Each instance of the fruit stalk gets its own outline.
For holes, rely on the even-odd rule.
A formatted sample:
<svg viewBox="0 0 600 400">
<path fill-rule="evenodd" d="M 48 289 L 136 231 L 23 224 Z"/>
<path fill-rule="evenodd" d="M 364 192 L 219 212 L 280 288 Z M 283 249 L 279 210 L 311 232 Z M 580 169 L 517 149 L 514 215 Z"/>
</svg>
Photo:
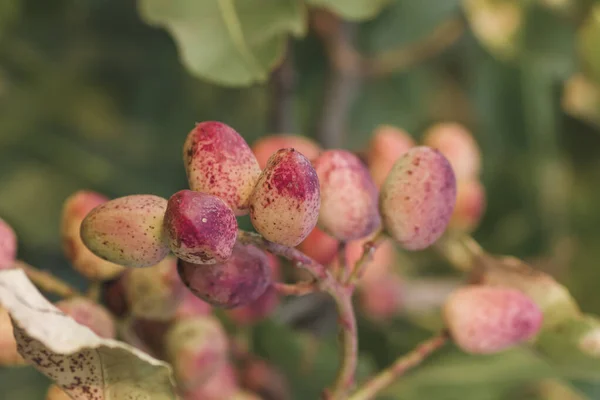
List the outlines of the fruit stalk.
<svg viewBox="0 0 600 400">
<path fill-rule="evenodd" d="M 443 332 L 419 344 L 416 348 L 409 353 L 399 358 L 390 366 L 368 381 L 357 391 L 349 397 L 349 400 L 366 400 L 373 399 L 382 390 L 394 382 L 399 377 L 403 375 L 409 370 L 420 364 L 425 360 L 433 353 L 445 345 L 449 338 L 447 332 Z"/>
<path fill-rule="evenodd" d="M 358 345 L 355 312 L 352 303 L 353 285 L 342 285 L 326 267 L 318 263 L 297 249 L 274 243 L 264 239 L 261 235 L 240 230 L 237 240 L 243 244 L 250 244 L 261 248 L 269 252 L 287 259 L 297 268 L 304 268 L 312 274 L 316 280 L 315 288 L 330 294 L 336 303 L 340 330 L 340 341 L 342 346 L 341 361 L 336 380 L 332 389 L 328 390 L 327 399 L 342 399 L 354 382 L 354 378 L 357 362 Z"/>
</svg>

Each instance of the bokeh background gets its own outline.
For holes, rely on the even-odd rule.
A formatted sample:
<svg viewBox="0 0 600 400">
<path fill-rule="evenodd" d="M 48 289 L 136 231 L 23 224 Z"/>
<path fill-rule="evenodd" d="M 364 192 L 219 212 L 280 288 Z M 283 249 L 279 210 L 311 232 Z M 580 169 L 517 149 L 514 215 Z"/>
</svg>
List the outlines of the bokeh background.
<svg viewBox="0 0 600 400">
<path fill-rule="evenodd" d="M 490 252 L 515 255 L 552 274 L 569 288 L 585 312 L 600 313 L 600 185 L 600 2 L 589 0 L 442 0 L 393 0 L 367 20 L 343 25 L 354 47 L 367 60 L 387 51 L 391 56 L 388 70 L 357 79 L 331 67 L 331 52 L 317 33 L 319 20 L 314 19 L 304 38 L 289 39 L 285 69 L 276 71 L 269 81 L 244 87 L 222 86 L 186 68 L 180 58 L 180 48 L 166 30 L 144 23 L 134 1 L 100 0 L 1 0 L 0 5 L 0 216 L 14 227 L 19 237 L 19 257 L 84 288 L 85 282 L 74 273 L 60 250 L 59 223 L 62 201 L 77 189 L 92 189 L 113 197 L 136 193 L 151 193 L 165 197 L 187 186 L 180 149 L 195 121 L 220 120 L 236 128 L 250 143 L 265 134 L 300 133 L 329 145 L 361 151 L 378 125 L 389 124 L 404 128 L 417 140 L 432 123 L 457 120 L 470 129 L 481 148 L 488 210 L 474 236 Z M 572 389 L 591 399 L 600 398 L 600 386 L 575 380 L 572 388 L 544 363 L 520 351 L 494 357 L 466 357 L 450 349 L 402 382 L 388 398 L 409 399 L 575 399 Z M 365 370 L 383 366 L 426 336 L 429 325 L 418 318 L 403 315 L 383 325 L 360 319 Z M 0 399 L 43 399 L 48 381 L 31 368 L 0 369 Z M 300 350 L 279 337 L 292 338 L 286 327 L 264 325 L 265 352 L 287 368 Z M 409 272 L 416 276 L 447 277 L 457 275 L 441 258 L 425 253 L 411 258 Z M 287 101 L 285 122 L 273 118 L 278 106 Z M 324 371 L 335 362 L 335 351 L 325 351 Z M 311 398 L 310 392 L 296 392 L 298 399 Z M 330 133 L 324 125 L 331 122 L 331 113 L 336 113 Z M 305 385 L 323 385 L 318 381 L 304 379 Z M 269 14 L 268 1 L 259 10 Z"/>
</svg>

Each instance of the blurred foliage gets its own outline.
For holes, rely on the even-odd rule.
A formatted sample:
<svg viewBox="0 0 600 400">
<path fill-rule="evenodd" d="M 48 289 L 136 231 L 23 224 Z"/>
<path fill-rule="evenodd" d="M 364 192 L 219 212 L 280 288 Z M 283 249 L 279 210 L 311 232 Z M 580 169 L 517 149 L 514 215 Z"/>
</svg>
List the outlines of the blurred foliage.
<svg viewBox="0 0 600 400">
<path fill-rule="evenodd" d="M 313 137 L 329 72 L 324 46 L 310 28 L 308 5 L 323 6 L 357 22 L 356 47 L 366 59 L 425 41 L 438 26 L 453 18 L 464 27 L 458 39 L 444 48 L 388 74 L 366 78 L 349 112 L 345 146 L 356 150 L 366 146 L 371 130 L 383 123 L 401 126 L 418 138 L 429 125 L 440 120 L 459 120 L 472 130 L 482 149 L 489 209 L 475 237 L 487 250 L 522 257 L 567 285 L 584 312 L 600 314 L 598 290 L 600 247 L 600 156 L 600 2 L 591 0 L 423 0 L 199 1 L 195 0 L 122 2 L 114 0 L 53 1 L 7 0 L 0 3 L 0 215 L 13 225 L 20 238 L 20 257 L 81 286 L 84 282 L 73 273 L 60 251 L 58 232 L 61 203 L 73 191 L 87 187 L 114 197 L 134 193 L 152 193 L 166 197 L 187 185 L 181 159 L 182 142 L 195 121 L 220 120 L 234 126 L 250 142 L 269 132 L 270 92 L 267 84 L 236 88 L 218 86 L 215 82 L 241 86 L 266 79 L 281 59 L 288 35 L 296 37 L 291 46 L 297 77 L 293 104 L 298 132 Z M 600 397 L 600 383 L 553 368 L 545 358 L 521 348 L 495 357 L 471 357 L 449 347 L 385 393 L 388 399 L 556 399 L 546 387 L 561 387 L 574 396 Z M 253 346 L 291 375 L 297 399 L 314 398 L 317 388 L 329 379 L 337 361 L 332 336 L 320 342 L 316 367 L 303 376 L 297 361 L 306 351 L 311 336 L 268 322 L 256 329 Z M 388 324 L 377 325 L 360 318 L 363 376 L 386 365 L 427 336 L 435 327 L 401 316 Z M 30 368 L 0 370 L 0 399 L 42 399 L 48 381 Z M 435 253 L 413 253 L 406 273 L 428 276 L 455 274 Z M 595 322 L 583 319 L 540 339 L 548 349 L 556 349 L 556 338 Z M 234 21 L 221 16 L 224 8 L 238 6 Z"/>
</svg>

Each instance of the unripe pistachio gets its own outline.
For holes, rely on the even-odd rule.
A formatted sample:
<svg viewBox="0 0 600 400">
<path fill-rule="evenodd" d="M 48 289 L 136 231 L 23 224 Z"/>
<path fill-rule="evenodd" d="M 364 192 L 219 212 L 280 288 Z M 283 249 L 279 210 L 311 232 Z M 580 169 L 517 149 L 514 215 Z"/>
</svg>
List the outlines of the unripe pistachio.
<svg viewBox="0 0 600 400">
<path fill-rule="evenodd" d="M 176 193 L 169 199 L 164 219 L 164 229 L 167 234 L 171 251 L 179 258 L 188 262 L 199 264 L 212 264 L 226 261 L 231 255 L 237 236 L 238 225 L 234 213 L 224 201 L 217 197 L 203 193 L 187 190 L 183 190 Z"/>
<path fill-rule="evenodd" d="M 186 291 L 185 287 L 179 278 L 177 271 L 177 260 L 174 256 L 169 256 L 155 266 L 129 270 L 123 278 L 123 285 L 125 294 L 131 315 L 136 317 L 157 320 L 167 320 L 173 317 Z"/>
<path fill-rule="evenodd" d="M 11 366 L 22 365 L 26 363 L 18 351 L 16 341 L 13 332 L 13 325 L 9 314 L 7 310 L 0 307 L 0 366 Z"/>
<path fill-rule="evenodd" d="M 192 190 L 217 196 L 227 203 L 236 215 L 245 215 L 248 211 L 248 200 L 260 173 L 260 168 L 256 159 L 245 140 L 232 128 L 224 123 L 213 121 L 199 123 L 188 135 L 183 148 L 183 157 L 189 184 Z"/>
<path fill-rule="evenodd" d="M 428 147 L 415 147 L 403 155 L 396 163 L 387 178 L 381 190 L 380 203 L 381 212 L 386 230 L 402 247 L 408 250 L 421 250 L 435 242 L 443 233 L 447 226 L 453 211 L 456 199 L 456 181 L 452 168 L 447 160 L 441 153 Z"/>
<path fill-rule="evenodd" d="M 378 210 L 378 191 L 363 163 L 353 154 L 344 150 L 330 150 L 323 153 L 312 163 L 319 178 L 321 202 L 318 223 L 323 230 L 341 241 L 347 241 L 366 237 L 380 227 L 381 219 Z"/>
<path fill-rule="evenodd" d="M 83 243 L 80 233 L 82 222 L 87 215 L 95 208 L 109 201 L 108 198 L 98 193 L 90 191 L 78 191 L 65 200 L 62 211 L 61 226 L 61 237 L 63 250 L 67 258 L 71 261 L 73 268 L 87 278 L 93 280 L 108 280 L 116 277 L 123 272 L 125 268 L 121 265 L 116 264 L 105 260 L 92 253 Z"/>
<path fill-rule="evenodd" d="M 375 280 L 370 280 L 363 283 L 359 289 L 359 303 L 364 315 L 368 318 L 375 320 L 385 320 L 391 318 L 401 310 L 403 303 L 403 282 L 400 277 L 392 273 L 388 273 Z"/>
<path fill-rule="evenodd" d="M 272 281 L 269 259 L 263 251 L 253 246 L 236 244 L 231 258 L 226 263 L 207 265 L 197 265 L 180 260 L 178 267 L 179 276 L 186 286 L 197 296 L 214 306 L 225 308 L 233 308 L 249 304 L 254 301 L 264 293 Z"/>
<path fill-rule="evenodd" d="M 17 240 L 15 232 L 13 230 L 4 220 L 0 219 L 0 270 L 13 268 L 13 266 L 16 256 L 17 244 Z"/>
<path fill-rule="evenodd" d="M 298 249 L 322 265 L 328 265 L 333 262 L 337 254 L 339 245 L 339 241 L 327 234 L 317 227 L 315 227 L 302 243 L 298 244 Z"/>
<path fill-rule="evenodd" d="M 93 209 L 84 219 L 81 228 L 81 236 L 85 245 L 96 255 L 114 263 L 131 267 L 146 267 L 155 265 L 165 258 L 169 251 L 163 229 L 163 219 L 167 204 L 167 200 L 153 195 L 132 195 L 112 200 Z"/>
<path fill-rule="evenodd" d="M 470 179 L 476 179 L 480 172 L 481 167 L 480 152 L 479 148 L 475 140 L 469 131 L 463 126 L 457 123 L 448 122 L 433 125 L 426 131 L 423 141 L 423 144 L 439 151 L 448 159 L 454 171 L 457 180 Z"/>
<path fill-rule="evenodd" d="M 173 366 L 178 385 L 184 390 L 190 390 L 203 385 L 222 367 L 226 364 L 228 347 L 227 336 L 218 320 L 210 315 L 182 320 L 175 323 L 168 332 L 166 338 L 166 350 L 167 358 Z"/>
<path fill-rule="evenodd" d="M 464 232 L 471 232 L 477 227 L 483 214 L 486 204 L 486 198 L 485 189 L 481 183 L 476 179 L 458 181 L 456 203 L 455 208 L 449 223 L 450 228 Z"/>
<path fill-rule="evenodd" d="M 521 292 L 514 289 L 483 286 L 470 286 L 457 289 L 448 297 L 443 310 L 444 319 L 451 335 L 457 346 L 467 353 L 480 354 L 489 354 L 499 352 L 526 341 L 534 337 L 541 327 L 543 318 L 541 310 L 531 299 Z"/>
<path fill-rule="evenodd" d="M 179 320 L 184 319 L 207 315 L 211 314 L 212 310 L 212 306 L 192 293 L 191 291 L 186 289 L 182 299 L 179 304 L 175 312 L 175 318 Z"/>
<path fill-rule="evenodd" d="M 288 400 L 291 398 L 289 385 L 285 376 L 273 365 L 262 359 L 254 357 L 248 357 L 250 358 L 242 363 L 239 370 L 240 383 L 243 388 L 260 395 L 266 399 L 275 399 Z"/>
<path fill-rule="evenodd" d="M 287 246 L 295 246 L 304 240 L 315 226 L 319 215 L 320 198 L 318 177 L 314 169 L 306 157 L 293 149 L 281 149 L 269 159 L 267 166 L 260 176 L 250 199 L 250 216 L 253 225 L 267 240 Z"/>
<path fill-rule="evenodd" d="M 46 400 L 72 400 L 72 398 L 63 390 L 57 385 L 56 384 L 52 384 L 49 388 L 46 395 Z"/>
<path fill-rule="evenodd" d="M 269 286 L 264 293 L 248 305 L 228 310 L 228 316 L 239 326 L 250 325 L 258 322 L 271 315 L 280 303 L 279 295 L 277 291 L 273 286 Z"/>
<path fill-rule="evenodd" d="M 116 329 L 114 321 L 111 315 L 103 306 L 92 301 L 84 297 L 74 297 L 60 301 L 55 304 L 57 308 L 75 320 L 76 322 L 89 328 L 99 336 L 103 338 L 112 339 L 116 337 Z"/>
<path fill-rule="evenodd" d="M 307 159 L 312 160 L 316 158 L 320 153 L 321 149 L 317 143 L 307 137 L 299 135 L 273 135 L 263 137 L 256 141 L 252 146 L 252 150 L 257 159 L 261 169 L 265 168 L 270 157 L 280 149 L 288 148 L 292 148 L 304 155 Z"/>
<path fill-rule="evenodd" d="M 237 379 L 234 368 L 229 363 L 225 363 L 210 377 L 206 383 L 192 390 L 187 391 L 183 393 L 183 400 L 216 400 L 231 399 L 239 390 L 237 383 Z"/>
<path fill-rule="evenodd" d="M 380 125 L 373 131 L 371 139 L 369 143 L 366 155 L 370 173 L 378 188 L 382 185 L 397 159 L 416 145 L 413 139 L 405 130 L 389 125 Z"/>
</svg>

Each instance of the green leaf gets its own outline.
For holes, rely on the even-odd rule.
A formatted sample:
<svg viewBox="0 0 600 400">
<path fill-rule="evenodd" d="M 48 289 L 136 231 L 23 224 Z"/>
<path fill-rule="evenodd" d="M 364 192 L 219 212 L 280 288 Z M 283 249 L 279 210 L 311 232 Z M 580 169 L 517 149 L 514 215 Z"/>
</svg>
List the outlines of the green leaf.
<svg viewBox="0 0 600 400">
<path fill-rule="evenodd" d="M 600 319 L 594 316 L 582 315 L 570 318 L 551 328 L 543 330 L 536 342 L 536 348 L 552 362 L 565 376 L 575 379 L 600 382 Z"/>
<path fill-rule="evenodd" d="M 513 59 L 520 52 L 520 37 L 522 29 L 524 16 L 524 8 L 522 0 L 509 0 L 505 1 L 493 0 L 464 0 L 463 5 L 467 19 L 475 36 L 483 46 L 494 56 L 504 61 Z"/>
<path fill-rule="evenodd" d="M 375 17 L 391 0 L 307 0 L 307 3 L 314 6 L 324 7 L 337 14 L 345 19 L 358 21 Z"/>
<path fill-rule="evenodd" d="M 304 35 L 306 27 L 306 11 L 300 0 L 170 0 L 139 0 L 139 11 L 143 19 L 149 24 L 163 27 L 169 31 L 177 43 L 182 61 L 192 74 L 196 75 L 227 86 L 245 86 L 258 82 L 265 82 L 270 71 L 279 63 L 283 54 L 288 33 L 298 36 Z"/>
<path fill-rule="evenodd" d="M 583 63 L 584 72 L 594 79 L 597 84 L 600 84 L 600 53 L 598 50 L 600 47 L 600 3 L 599 5 L 594 6 L 584 24 L 580 29 L 578 33 L 578 46 L 579 54 Z"/>
<path fill-rule="evenodd" d="M 556 372 L 545 362 L 531 353 L 523 349 L 515 349 L 495 355 L 481 356 L 467 355 L 455 349 L 450 349 L 442 355 L 431 360 L 423 366 L 401 379 L 386 392 L 390 394 L 397 394 L 394 398 L 405 400 L 430 399 L 443 400 L 451 400 L 459 398 L 465 400 L 486 400 L 511 398 L 506 396 L 507 391 L 520 385 L 541 379 L 557 376 Z"/>
</svg>

